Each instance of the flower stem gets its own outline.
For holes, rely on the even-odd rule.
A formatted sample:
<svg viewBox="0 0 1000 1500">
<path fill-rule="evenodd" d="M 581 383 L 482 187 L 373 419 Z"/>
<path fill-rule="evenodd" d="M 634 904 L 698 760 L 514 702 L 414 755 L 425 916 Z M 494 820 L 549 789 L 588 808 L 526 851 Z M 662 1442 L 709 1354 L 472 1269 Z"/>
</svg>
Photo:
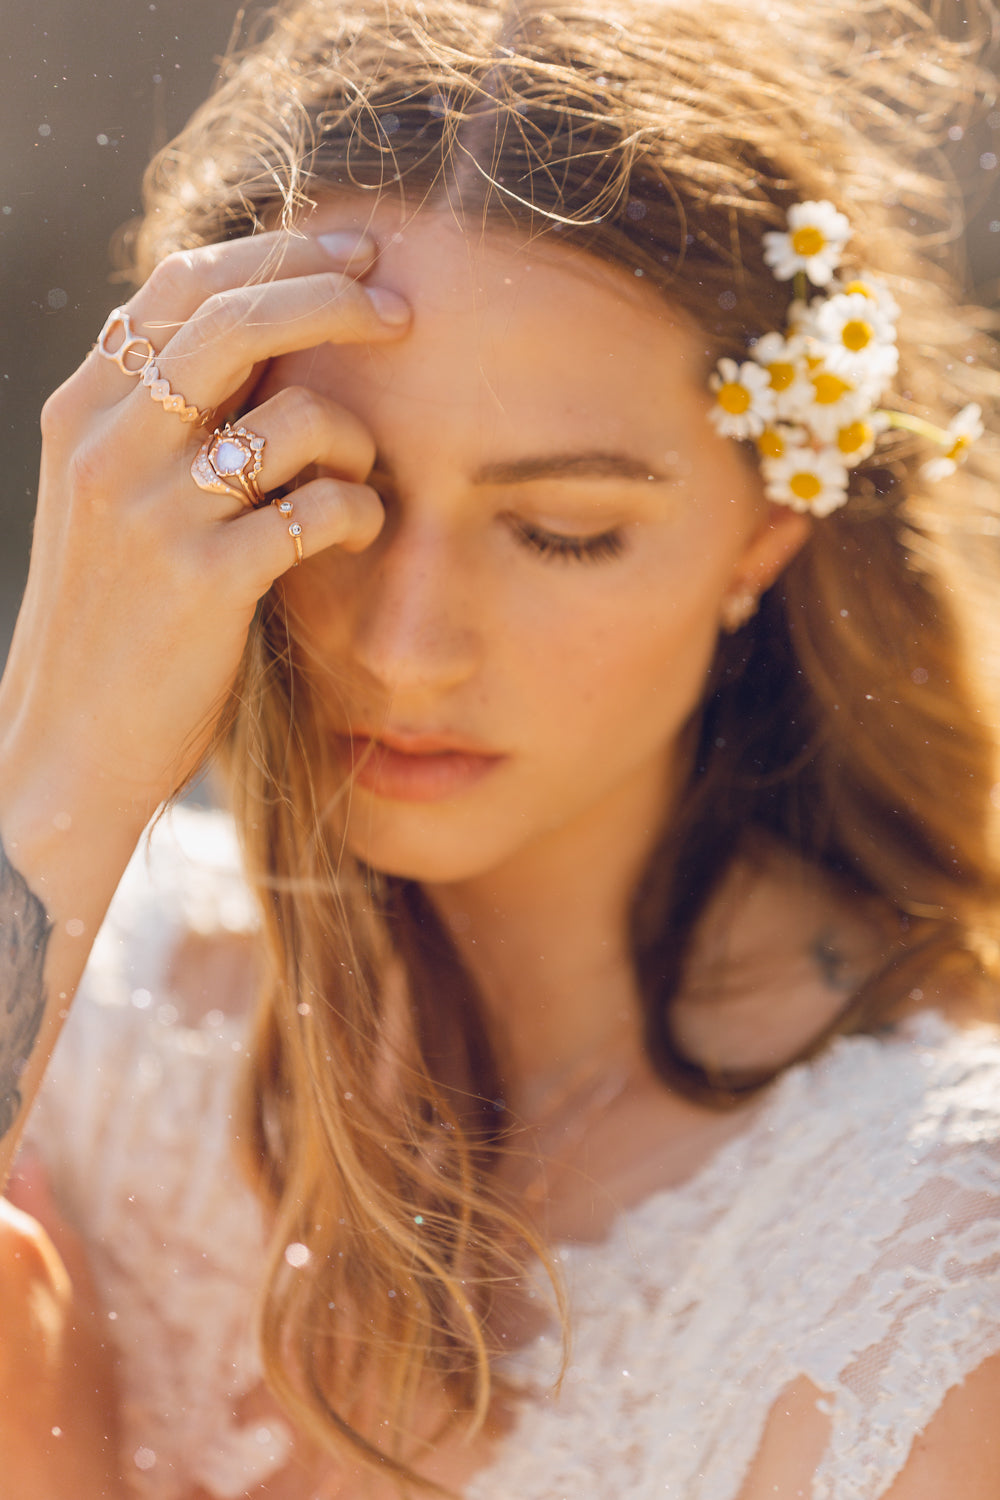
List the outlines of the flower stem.
<svg viewBox="0 0 1000 1500">
<path fill-rule="evenodd" d="M 926 438 L 942 446 L 949 446 L 952 440 L 952 435 L 943 429 L 921 418 L 903 412 L 883 410 L 879 413 L 886 418 L 890 427 L 905 430 Z"/>
</svg>

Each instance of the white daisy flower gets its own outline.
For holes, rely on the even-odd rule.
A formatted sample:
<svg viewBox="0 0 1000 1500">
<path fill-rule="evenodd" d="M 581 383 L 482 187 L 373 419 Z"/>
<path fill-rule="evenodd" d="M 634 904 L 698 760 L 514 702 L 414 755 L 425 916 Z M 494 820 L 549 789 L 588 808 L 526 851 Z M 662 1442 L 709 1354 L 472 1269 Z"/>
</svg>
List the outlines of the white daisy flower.
<svg viewBox="0 0 1000 1500">
<path fill-rule="evenodd" d="M 875 299 L 860 292 L 838 294 L 813 304 L 811 331 L 822 346 L 822 355 L 826 368 L 835 373 L 865 376 L 884 384 L 899 368 L 894 325 L 880 310 Z"/>
<path fill-rule="evenodd" d="M 900 315 L 899 305 L 883 282 L 864 273 L 851 276 L 847 282 L 832 284 L 830 290 L 845 294 L 861 294 L 874 302 L 883 318 L 895 324 Z"/>
<path fill-rule="evenodd" d="M 842 251 L 851 233 L 848 219 L 827 200 L 792 205 L 787 214 L 788 233 L 772 231 L 763 235 L 765 263 L 771 268 L 777 280 L 791 280 L 799 271 L 804 272 L 814 285 L 827 286 L 840 262 Z"/>
<path fill-rule="evenodd" d="M 709 410 L 709 416 L 720 435 L 741 438 L 755 438 L 774 415 L 775 399 L 767 372 L 756 363 L 749 361 L 740 364 L 730 359 L 721 359 L 709 382 L 716 397 L 715 405 Z"/>
<path fill-rule="evenodd" d="M 794 447 L 804 446 L 808 440 L 808 435 L 803 428 L 791 426 L 780 423 L 776 423 L 765 427 L 755 441 L 760 458 L 775 459 L 783 457 Z"/>
<path fill-rule="evenodd" d="M 923 465 L 921 472 L 929 480 L 934 482 L 951 476 L 965 460 L 971 445 L 982 437 L 985 430 L 981 418 L 981 407 L 975 402 L 963 408 L 949 424 L 946 434 L 953 440 L 943 455 Z"/>
<path fill-rule="evenodd" d="M 809 371 L 806 383 L 806 395 L 793 414 L 796 420 L 802 423 L 818 441 L 824 444 L 834 443 L 841 428 L 870 414 L 875 393 L 867 381 L 830 371 L 821 361 L 815 361 Z"/>
<path fill-rule="evenodd" d="M 772 332 L 762 336 L 753 349 L 753 359 L 767 371 L 771 388 L 775 395 L 776 414 L 779 419 L 792 417 L 802 404 L 812 399 L 812 391 L 807 382 L 808 372 L 806 361 L 807 342 L 804 338 L 793 334 L 788 337 Z"/>
<path fill-rule="evenodd" d="M 828 446 L 818 450 L 807 446 L 792 446 L 784 456 L 776 459 L 763 458 L 761 465 L 768 499 L 789 506 L 795 510 L 822 518 L 846 503 L 849 478 L 848 471 L 842 459 L 834 448 Z"/>
<path fill-rule="evenodd" d="M 871 455 L 876 446 L 878 436 L 889 427 L 889 418 L 884 412 L 873 411 L 839 429 L 836 436 L 835 445 L 844 463 L 852 468 Z"/>
</svg>

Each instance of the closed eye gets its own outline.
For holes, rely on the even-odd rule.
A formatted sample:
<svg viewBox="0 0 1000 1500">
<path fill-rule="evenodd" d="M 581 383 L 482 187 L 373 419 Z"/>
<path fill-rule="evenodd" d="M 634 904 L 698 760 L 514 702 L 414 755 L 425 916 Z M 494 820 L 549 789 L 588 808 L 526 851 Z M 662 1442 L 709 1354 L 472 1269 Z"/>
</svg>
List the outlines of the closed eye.
<svg viewBox="0 0 1000 1500">
<path fill-rule="evenodd" d="M 591 536 L 569 535 L 547 531 L 521 518 L 512 519 L 513 530 L 520 543 L 547 560 L 600 562 L 618 557 L 624 549 L 624 539 L 619 529 L 614 529 Z"/>
</svg>

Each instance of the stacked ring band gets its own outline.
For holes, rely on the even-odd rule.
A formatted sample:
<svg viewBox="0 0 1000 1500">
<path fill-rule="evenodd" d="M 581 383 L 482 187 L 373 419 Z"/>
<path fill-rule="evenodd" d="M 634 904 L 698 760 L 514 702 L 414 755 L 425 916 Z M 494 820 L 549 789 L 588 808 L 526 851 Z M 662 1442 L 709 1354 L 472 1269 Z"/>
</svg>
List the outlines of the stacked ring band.
<svg viewBox="0 0 1000 1500">
<path fill-rule="evenodd" d="M 298 566 L 303 561 L 302 525 L 296 521 L 292 521 L 288 528 L 288 532 L 292 539 L 295 549 L 296 556 L 294 566 Z M 294 509 L 293 502 L 286 496 L 273 502 L 281 515 L 285 517 L 291 517 Z"/>
<path fill-rule="evenodd" d="M 98 338 L 95 346 L 100 354 L 114 362 L 124 374 L 137 378 L 147 387 L 153 399 L 163 405 L 164 409 L 178 415 L 183 423 L 204 424 L 212 413 L 188 404 L 182 396 L 172 392 L 169 382 L 161 376 L 156 363 L 157 353 L 150 341 L 134 332 L 128 311 L 123 307 L 118 307 L 110 313 Z M 119 328 L 123 337 L 115 349 L 110 348 L 110 341 Z M 138 367 L 131 367 L 126 361 L 131 358 L 138 361 Z"/>
<path fill-rule="evenodd" d="M 192 477 L 199 488 L 208 492 L 235 495 L 252 509 L 267 503 L 257 481 L 257 476 L 261 470 L 266 439 L 244 427 L 235 427 L 227 424 L 215 432 L 200 448 L 191 465 Z"/>
</svg>

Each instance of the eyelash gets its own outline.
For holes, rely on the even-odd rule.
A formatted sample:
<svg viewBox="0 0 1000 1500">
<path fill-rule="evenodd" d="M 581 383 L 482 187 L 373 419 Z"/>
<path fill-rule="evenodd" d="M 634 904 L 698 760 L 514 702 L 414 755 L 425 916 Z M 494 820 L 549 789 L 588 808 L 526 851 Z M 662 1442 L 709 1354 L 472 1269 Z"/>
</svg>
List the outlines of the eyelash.
<svg viewBox="0 0 1000 1500">
<path fill-rule="evenodd" d="M 572 536 L 549 532 L 536 527 L 525 521 L 519 519 L 515 525 L 515 533 L 521 543 L 538 554 L 546 561 L 568 561 L 601 562 L 618 557 L 624 549 L 624 539 L 619 531 L 613 530 L 588 537 Z"/>
</svg>

